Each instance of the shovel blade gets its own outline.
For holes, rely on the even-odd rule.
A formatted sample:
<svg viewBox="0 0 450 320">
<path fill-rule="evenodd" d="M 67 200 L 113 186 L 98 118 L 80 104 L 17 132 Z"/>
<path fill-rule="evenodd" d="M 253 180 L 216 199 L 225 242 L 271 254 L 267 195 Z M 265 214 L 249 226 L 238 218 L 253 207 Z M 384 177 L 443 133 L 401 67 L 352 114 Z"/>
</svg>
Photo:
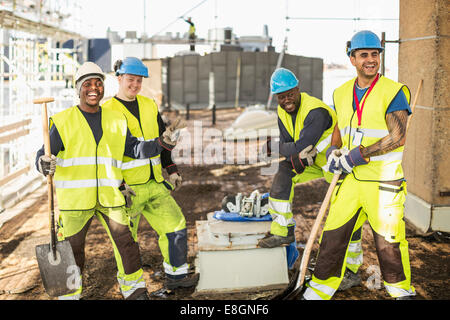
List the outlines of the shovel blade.
<svg viewBox="0 0 450 320">
<path fill-rule="evenodd" d="M 50 244 L 43 244 L 35 247 L 36 255 L 41 276 L 45 290 L 49 296 L 56 297 L 72 293 L 74 293 L 79 287 L 73 284 L 79 274 L 79 270 L 76 264 L 71 245 L 68 240 L 56 241 L 56 260 L 54 257 L 53 251 Z"/>
</svg>

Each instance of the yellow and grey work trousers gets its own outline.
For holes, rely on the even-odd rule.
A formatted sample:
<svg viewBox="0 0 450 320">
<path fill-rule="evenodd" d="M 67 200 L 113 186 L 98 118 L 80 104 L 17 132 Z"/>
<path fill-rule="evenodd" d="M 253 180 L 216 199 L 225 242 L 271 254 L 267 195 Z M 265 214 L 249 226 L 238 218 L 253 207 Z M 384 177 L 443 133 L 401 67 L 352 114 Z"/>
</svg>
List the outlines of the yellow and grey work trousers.
<svg viewBox="0 0 450 320">
<path fill-rule="evenodd" d="M 292 207 L 292 203 L 294 195 L 294 188 L 296 184 L 305 182 L 316 179 L 325 177 L 329 183 L 332 175 L 327 172 L 324 173 L 322 169 L 316 165 L 306 167 L 304 171 L 300 174 L 296 174 L 292 169 L 291 163 L 285 160 L 285 161 L 280 162 L 279 168 L 274 178 L 269 195 L 269 212 L 272 218 L 271 229 L 271 234 L 282 236 L 292 235 L 294 231 L 295 221 L 293 218 Z"/>
<path fill-rule="evenodd" d="M 59 297 L 59 299 L 74 300 L 79 299 L 82 291 L 82 285 L 81 276 L 85 260 L 85 241 L 87 232 L 94 216 L 96 216 L 106 230 L 112 244 L 115 258 L 118 270 L 117 279 L 120 285 L 121 292 L 125 299 L 132 299 L 137 296 L 146 291 L 146 286 L 143 277 L 143 270 L 141 266 L 139 248 L 132 236 L 128 226 L 128 219 L 124 207 L 106 208 L 97 203 L 94 209 L 82 211 L 61 211 L 59 216 L 58 227 L 58 240 L 68 240 L 71 245 L 76 263 L 80 270 L 78 282 L 79 286 L 76 292 L 68 295 Z"/>
<path fill-rule="evenodd" d="M 415 289 L 411 285 L 411 276 L 407 241 L 405 237 L 405 224 L 403 218 L 403 212 L 406 193 L 406 184 L 405 180 L 399 186 L 378 182 L 366 182 L 356 180 L 352 174 L 347 174 L 344 179 L 339 181 L 332 195 L 329 213 L 321 236 L 319 251 L 313 276 L 307 284 L 307 288 L 304 294 L 304 299 L 331 299 L 342 281 L 352 247 L 355 243 L 354 239 L 360 238 L 361 227 L 367 219 L 372 229 L 381 272 L 386 290 L 393 297 L 415 295 Z"/>
<path fill-rule="evenodd" d="M 185 218 L 180 208 L 170 193 L 169 189 L 174 189 L 166 180 L 158 184 L 153 178 L 144 184 L 131 186 L 137 195 L 133 197 L 133 203 L 131 208 L 127 209 L 127 212 L 130 217 L 130 228 L 134 239 L 137 241 L 139 222 L 142 214 L 153 229 L 157 232 L 159 237 L 158 242 L 164 261 L 163 266 L 167 277 L 175 279 L 186 277 L 189 267 L 187 263 L 187 231 Z"/>
</svg>

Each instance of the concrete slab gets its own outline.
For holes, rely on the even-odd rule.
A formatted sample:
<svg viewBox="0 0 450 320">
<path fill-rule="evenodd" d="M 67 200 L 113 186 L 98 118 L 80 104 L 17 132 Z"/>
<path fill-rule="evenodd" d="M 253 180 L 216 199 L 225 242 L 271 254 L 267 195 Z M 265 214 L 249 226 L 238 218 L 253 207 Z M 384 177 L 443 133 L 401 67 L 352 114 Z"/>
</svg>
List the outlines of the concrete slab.
<svg viewBox="0 0 450 320">
<path fill-rule="evenodd" d="M 200 275 L 200 279 L 195 291 L 195 295 L 218 293 L 242 292 L 279 289 L 285 287 L 289 280 L 285 247 L 268 248 L 257 248 L 257 243 L 270 229 L 271 221 L 253 222 L 234 222 L 218 220 L 213 217 L 213 213 L 208 213 L 208 220 L 196 222 L 198 242 L 198 253 L 195 263 L 197 271 Z"/>
</svg>

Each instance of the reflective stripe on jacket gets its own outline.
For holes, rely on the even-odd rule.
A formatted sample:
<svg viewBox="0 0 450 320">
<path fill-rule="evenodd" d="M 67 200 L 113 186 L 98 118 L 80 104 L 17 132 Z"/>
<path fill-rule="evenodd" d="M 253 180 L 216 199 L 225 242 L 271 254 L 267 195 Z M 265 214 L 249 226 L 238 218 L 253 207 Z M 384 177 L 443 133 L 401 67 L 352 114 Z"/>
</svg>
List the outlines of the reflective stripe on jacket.
<svg viewBox="0 0 450 320">
<path fill-rule="evenodd" d="M 159 137 L 159 127 L 157 119 L 158 113 L 158 108 L 154 100 L 144 96 L 138 95 L 137 96 L 139 110 L 140 122 L 118 99 L 112 98 L 105 102 L 102 107 L 119 111 L 123 113 L 127 119 L 128 127 L 132 135 L 143 141 L 153 140 Z M 144 184 L 150 179 L 152 170 L 155 179 L 158 183 L 163 181 L 161 161 L 160 155 L 147 159 L 135 159 L 124 156 L 123 160 L 122 173 L 127 184 L 131 185 Z"/>
<path fill-rule="evenodd" d="M 364 104 L 360 131 L 363 132 L 362 146 L 366 147 L 375 143 L 382 138 L 389 134 L 388 128 L 386 122 L 386 112 L 390 104 L 401 89 L 410 103 L 410 92 L 407 86 L 384 77 L 380 77 L 367 98 Z M 357 166 L 352 171 L 356 179 L 366 181 L 388 181 L 401 179 L 404 177 L 402 166 L 403 146 L 386 154 L 372 157 L 367 165 Z M 353 108 L 353 89 L 356 78 L 345 83 L 334 91 L 333 97 L 343 146 L 350 150 L 356 147 L 353 143 L 354 135 L 358 127 L 358 118 Z"/>
<path fill-rule="evenodd" d="M 94 208 L 98 202 L 105 207 L 117 207 L 125 204 L 124 197 L 118 188 L 123 180 L 121 171 L 122 159 L 124 152 L 127 129 L 126 118 L 118 112 L 102 109 L 101 122 L 103 134 L 97 146 L 90 126 L 76 105 L 51 117 L 51 123 L 55 125 L 59 133 L 65 149 L 57 153 L 57 164 L 54 178 L 59 210 L 86 210 Z"/>
<path fill-rule="evenodd" d="M 311 110 L 318 108 L 323 108 L 327 110 L 332 119 L 332 125 L 326 130 L 324 132 L 315 146 L 318 151 L 315 161 L 315 165 L 322 167 L 326 165 L 326 151 L 330 145 L 333 130 L 336 123 L 336 113 L 329 106 L 319 99 L 308 95 L 307 93 L 301 92 L 301 103 L 297 113 L 295 127 L 293 127 L 292 116 L 279 106 L 278 107 L 278 116 L 286 129 L 295 142 L 298 140 L 300 135 L 300 131 L 303 129 L 304 121 Z"/>
</svg>

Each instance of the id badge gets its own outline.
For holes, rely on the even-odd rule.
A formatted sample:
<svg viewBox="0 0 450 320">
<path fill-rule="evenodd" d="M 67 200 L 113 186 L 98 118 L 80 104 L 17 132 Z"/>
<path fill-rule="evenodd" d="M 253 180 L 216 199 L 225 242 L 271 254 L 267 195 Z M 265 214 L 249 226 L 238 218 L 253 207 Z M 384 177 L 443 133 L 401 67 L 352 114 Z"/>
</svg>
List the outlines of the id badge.
<svg viewBox="0 0 450 320">
<path fill-rule="evenodd" d="M 363 136 L 363 132 L 358 129 L 357 129 L 354 135 L 353 141 L 353 145 L 357 146 L 361 145 Z"/>
</svg>

